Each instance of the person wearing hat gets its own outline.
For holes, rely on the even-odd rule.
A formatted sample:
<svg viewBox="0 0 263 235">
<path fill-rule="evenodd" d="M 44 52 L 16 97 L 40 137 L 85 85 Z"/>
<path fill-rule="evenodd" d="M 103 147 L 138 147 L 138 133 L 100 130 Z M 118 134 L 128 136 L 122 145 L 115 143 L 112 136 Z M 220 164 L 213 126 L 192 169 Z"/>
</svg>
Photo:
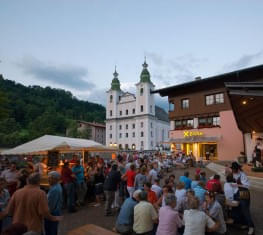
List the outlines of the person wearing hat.
<svg viewBox="0 0 263 235">
<path fill-rule="evenodd" d="M 233 162 L 231 166 L 233 177 L 238 185 L 239 191 L 235 200 L 239 200 L 240 202 L 239 206 L 240 205 L 239 209 L 242 216 L 238 215 L 237 218 L 242 218 L 242 224 L 245 224 L 241 227 L 247 227 L 249 228 L 248 235 L 250 235 L 254 234 L 254 224 L 251 217 L 250 210 L 250 195 L 249 188 L 250 184 L 247 175 L 243 172 L 241 167 L 237 162 Z"/>
<path fill-rule="evenodd" d="M 51 171 L 48 175 L 48 179 L 50 186 L 50 188 L 47 196 L 48 198 L 48 205 L 51 215 L 55 216 L 59 216 L 61 215 L 63 200 L 62 188 L 59 182 L 61 177 L 59 173 L 55 171 Z M 46 234 L 53 235 L 57 235 L 58 231 L 58 222 L 56 221 L 52 221 L 45 219 L 45 230 Z"/>
</svg>

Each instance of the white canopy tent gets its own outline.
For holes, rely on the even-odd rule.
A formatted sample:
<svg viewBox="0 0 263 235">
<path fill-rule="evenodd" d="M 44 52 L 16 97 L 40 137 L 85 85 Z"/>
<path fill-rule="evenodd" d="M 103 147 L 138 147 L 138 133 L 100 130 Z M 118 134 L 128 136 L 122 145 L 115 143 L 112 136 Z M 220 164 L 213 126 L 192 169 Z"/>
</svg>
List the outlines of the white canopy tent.
<svg viewBox="0 0 263 235">
<path fill-rule="evenodd" d="M 24 144 L 18 146 L 14 148 L 1 152 L 2 155 L 31 155 L 43 153 L 50 151 L 62 151 L 60 152 L 66 151 L 64 152 L 73 151 L 114 151 L 114 149 L 108 148 L 101 144 L 91 140 L 76 138 L 63 137 L 50 135 L 45 135 L 43 136 L 38 138 Z"/>
</svg>

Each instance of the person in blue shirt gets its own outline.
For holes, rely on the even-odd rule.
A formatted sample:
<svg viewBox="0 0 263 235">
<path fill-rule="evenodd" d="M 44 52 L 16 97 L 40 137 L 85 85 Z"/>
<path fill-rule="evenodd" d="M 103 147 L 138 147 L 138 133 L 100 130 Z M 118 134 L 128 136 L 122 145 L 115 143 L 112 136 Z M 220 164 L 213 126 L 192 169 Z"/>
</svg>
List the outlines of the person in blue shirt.
<svg viewBox="0 0 263 235">
<path fill-rule="evenodd" d="M 133 232 L 134 211 L 134 208 L 137 204 L 139 200 L 139 195 L 142 191 L 139 189 L 134 192 L 132 197 L 128 197 L 124 202 L 122 206 L 116 222 L 115 228 L 119 234 L 129 234 Z"/>
<path fill-rule="evenodd" d="M 199 183 L 200 179 L 200 175 L 198 173 L 196 176 L 195 174 L 195 178 L 191 183 L 191 189 L 193 190 Z"/>
<path fill-rule="evenodd" d="M 56 216 L 61 216 L 62 211 L 63 199 L 62 188 L 59 182 L 61 177 L 59 173 L 55 171 L 51 171 L 48 175 L 48 179 L 50 186 L 49 192 L 48 192 L 47 196 L 48 200 L 48 204 L 49 210 L 51 215 Z M 57 235 L 58 233 L 58 222 L 56 222 L 45 219 L 45 234 L 52 235 Z"/>
<path fill-rule="evenodd" d="M 205 195 L 207 191 L 203 188 L 205 188 L 205 185 L 201 182 L 199 182 L 199 183 L 193 190 L 195 194 L 195 196 L 199 199 L 200 205 L 201 207 L 204 202 L 205 200 Z"/>
<path fill-rule="evenodd" d="M 77 159 L 76 164 L 72 169 L 72 172 L 76 175 L 77 185 L 77 204 L 80 205 L 84 205 L 85 198 L 87 190 L 87 186 L 85 180 L 84 170 L 83 166 L 80 165 L 80 160 L 78 160 Z"/>
<path fill-rule="evenodd" d="M 184 175 L 185 176 L 180 176 L 179 181 L 184 183 L 185 187 L 186 190 L 191 189 L 191 185 L 192 181 L 189 177 L 189 172 L 185 172 Z"/>
</svg>

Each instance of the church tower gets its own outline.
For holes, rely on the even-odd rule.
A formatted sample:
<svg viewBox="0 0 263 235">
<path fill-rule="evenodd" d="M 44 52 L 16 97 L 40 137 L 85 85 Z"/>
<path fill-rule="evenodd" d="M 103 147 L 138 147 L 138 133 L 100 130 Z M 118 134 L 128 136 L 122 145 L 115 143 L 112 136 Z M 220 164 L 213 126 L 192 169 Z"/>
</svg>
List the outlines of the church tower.
<svg viewBox="0 0 263 235">
<path fill-rule="evenodd" d="M 154 115 L 155 115 L 155 108 L 154 95 L 150 93 L 154 88 L 154 84 L 152 83 L 150 78 L 150 74 L 147 68 L 148 68 L 148 64 L 146 62 L 146 58 L 143 64 L 143 69 L 140 76 L 140 82 L 136 84 L 136 111 L 137 115 L 147 114 Z"/>
<path fill-rule="evenodd" d="M 110 119 L 118 117 L 117 116 L 117 105 L 118 103 L 122 92 L 120 88 L 120 82 L 118 78 L 118 74 L 115 66 L 115 70 L 113 74 L 114 77 L 111 83 L 111 88 L 107 93 L 107 103 L 106 107 L 107 107 L 106 119 Z"/>
<path fill-rule="evenodd" d="M 109 146 L 114 146 L 117 142 L 117 122 L 113 120 L 117 119 L 118 113 L 118 106 L 120 98 L 122 92 L 120 88 L 120 82 L 118 78 L 118 74 L 115 66 L 115 70 L 113 74 L 113 79 L 111 83 L 111 88 L 107 93 L 106 115 L 106 145 Z"/>
</svg>

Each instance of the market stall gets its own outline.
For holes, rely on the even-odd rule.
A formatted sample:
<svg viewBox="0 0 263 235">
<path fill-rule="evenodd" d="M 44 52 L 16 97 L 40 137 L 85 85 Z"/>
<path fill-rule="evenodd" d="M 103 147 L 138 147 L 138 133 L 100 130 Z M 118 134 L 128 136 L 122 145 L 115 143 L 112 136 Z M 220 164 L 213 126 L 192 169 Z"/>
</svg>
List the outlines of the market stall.
<svg viewBox="0 0 263 235">
<path fill-rule="evenodd" d="M 102 158 L 107 159 L 111 159 L 112 155 L 116 153 L 116 148 L 109 148 L 101 144 L 94 141 L 85 139 L 64 137 L 49 135 L 45 135 L 24 144 L 18 146 L 14 148 L 1 152 L 1 156 L 7 158 L 13 159 L 18 162 L 25 161 L 30 161 L 36 164 L 42 161 L 47 165 L 48 169 L 43 176 L 43 180 L 42 184 L 46 184 L 47 180 L 45 176 L 47 175 L 48 171 L 53 170 L 60 171 L 63 164 L 63 162 L 67 161 L 71 163 L 75 160 L 80 160 L 83 165 L 88 162 L 89 158 L 98 155 Z"/>
</svg>

